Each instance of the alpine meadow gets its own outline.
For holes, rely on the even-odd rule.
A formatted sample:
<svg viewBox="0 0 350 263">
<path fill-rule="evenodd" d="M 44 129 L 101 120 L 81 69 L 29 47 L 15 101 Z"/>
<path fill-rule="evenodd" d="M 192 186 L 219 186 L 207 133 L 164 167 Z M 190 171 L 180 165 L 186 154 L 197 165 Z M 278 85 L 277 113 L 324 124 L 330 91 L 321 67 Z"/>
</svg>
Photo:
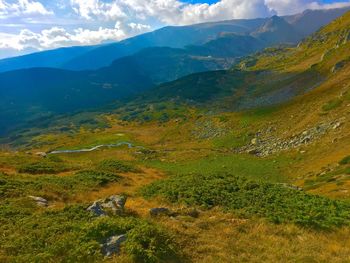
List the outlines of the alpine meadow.
<svg viewBox="0 0 350 263">
<path fill-rule="evenodd" d="M 216 262 L 320 262 L 345 263 L 350 261 L 350 3 L 333 1 L 267 1 L 231 0 L 211 1 L 101 1 L 14 1 L 0 1 L 0 51 L 6 55 L 0 62 L 0 262 L 183 262 L 187 263 Z M 48 29 L 36 31 L 40 26 L 55 25 L 57 33 L 52 40 Z M 68 30 L 76 24 L 90 28 Z M 113 29 L 103 28 L 111 20 L 115 25 Z M 11 33 L 17 26 L 23 27 L 18 35 Z M 147 26 L 129 19 L 151 24 Z M 267 9 L 266 14 L 255 11 Z M 83 42 L 88 39 L 101 42 Z"/>
</svg>

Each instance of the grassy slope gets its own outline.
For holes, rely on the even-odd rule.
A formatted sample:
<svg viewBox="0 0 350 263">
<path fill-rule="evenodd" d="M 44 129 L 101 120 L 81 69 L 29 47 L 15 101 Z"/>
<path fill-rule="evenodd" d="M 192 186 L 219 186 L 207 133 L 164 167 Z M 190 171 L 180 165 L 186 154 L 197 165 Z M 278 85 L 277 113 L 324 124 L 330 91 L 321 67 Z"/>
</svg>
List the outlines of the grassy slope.
<svg viewBox="0 0 350 263">
<path fill-rule="evenodd" d="M 5 248 L 0 249 L 0 260 L 22 260 L 14 255 L 23 245 L 23 240 L 18 240 L 19 235 L 32 244 L 33 229 L 12 228 L 11 216 L 14 211 L 20 211 L 21 221 L 30 226 L 41 216 L 43 221 L 51 222 L 54 227 L 59 223 L 58 217 L 67 223 L 66 228 L 56 228 L 63 234 L 56 247 L 52 242 L 43 251 L 48 258 L 69 243 L 64 239 L 77 238 L 84 239 L 79 247 L 86 251 L 86 246 L 93 250 L 99 237 L 86 240 L 85 229 L 94 229 L 87 216 L 77 208 L 83 216 L 78 221 L 69 219 L 72 213 L 63 207 L 81 205 L 85 206 L 97 199 L 113 194 L 125 192 L 129 195 L 126 220 L 149 220 L 154 224 L 162 225 L 172 235 L 178 246 L 177 250 L 186 260 L 194 262 L 331 262 L 346 262 L 350 260 L 349 227 L 336 228 L 330 231 L 321 231 L 287 223 L 276 225 L 259 217 L 241 217 L 237 211 L 226 213 L 219 207 L 208 210 L 202 208 L 198 218 L 182 216 L 175 220 L 167 217 L 153 219 L 148 217 L 148 209 L 157 206 L 167 206 L 175 210 L 184 208 L 181 203 L 171 203 L 161 198 L 146 200 L 136 193 L 140 187 L 165 178 L 165 172 L 173 180 L 191 181 L 196 173 L 208 178 L 201 186 L 213 179 L 210 175 L 219 175 L 223 172 L 261 182 L 286 182 L 303 186 L 308 194 L 320 194 L 335 199 L 350 199 L 350 177 L 347 172 L 349 165 L 345 160 L 336 166 L 344 157 L 349 156 L 350 134 L 349 118 L 350 92 L 349 78 L 350 68 L 348 64 L 331 74 L 332 66 L 348 57 L 349 42 L 341 41 L 342 45 L 334 49 L 341 33 L 337 28 L 349 28 L 350 14 L 325 28 L 310 41 L 306 41 L 296 49 L 276 50 L 259 54 L 255 63 L 245 68 L 246 74 L 254 77 L 256 71 L 268 70 L 278 79 L 285 74 L 289 76 L 298 76 L 311 68 L 325 79 L 317 88 L 282 105 L 242 112 L 209 113 L 198 108 L 184 110 L 180 107 L 181 116 L 172 115 L 180 110 L 169 103 L 157 110 L 153 106 L 141 112 L 151 116 L 150 121 L 128 122 L 120 120 L 121 113 L 99 116 L 99 121 L 106 123 L 101 127 L 86 127 L 67 134 L 53 130 L 43 135 L 36 136 L 26 150 L 32 152 L 61 148 L 76 148 L 90 146 L 123 138 L 144 146 L 148 151 L 124 148 L 106 149 L 91 153 L 60 156 L 66 169 L 55 175 L 34 175 L 19 173 L 18 169 L 24 165 L 43 162 L 41 158 L 26 154 L 21 149 L 18 153 L 4 148 L 0 155 L 0 170 L 8 175 L 1 175 L 0 187 L 3 198 L 0 204 L 9 213 L 1 217 L 3 228 L 13 233 L 0 239 Z M 279 152 L 264 158 L 233 153 L 233 148 L 245 145 L 259 132 L 275 138 L 288 140 L 294 134 L 299 134 L 321 122 L 341 121 L 341 127 L 329 131 L 309 144 L 298 148 Z M 122 174 L 118 181 L 108 181 L 106 185 L 99 185 L 101 177 L 87 177 L 76 183 L 78 170 L 94 170 L 101 161 L 110 159 L 124 160 L 131 164 L 138 164 L 138 169 L 133 173 Z M 36 207 L 26 198 L 27 194 L 40 194 L 50 200 L 55 218 Z M 110 261 L 130 261 L 133 254 L 126 248 L 121 256 Z M 26 247 L 26 256 L 31 259 L 37 246 Z M 36 237 L 42 243 L 47 233 L 41 227 Z M 170 121 L 161 121 L 158 114 L 162 111 L 170 115 Z M 302 91 L 308 90 L 309 82 L 304 82 L 302 87 L 299 77 L 295 78 Z M 63 255 L 73 257 L 82 252 L 67 249 Z M 261 78 L 259 82 L 265 90 L 269 82 Z M 272 89 L 284 87 L 283 80 Z M 113 230 L 121 222 L 111 222 Z M 74 227 L 73 236 L 65 231 Z M 329 165 L 337 167 L 331 171 L 327 170 Z M 225 101 L 228 105 L 232 101 L 228 96 Z M 331 55 L 322 56 L 328 49 Z M 71 190 L 66 186 L 75 185 Z M 312 77 L 309 83 L 315 83 Z M 56 236 L 50 234 L 50 240 Z"/>
</svg>

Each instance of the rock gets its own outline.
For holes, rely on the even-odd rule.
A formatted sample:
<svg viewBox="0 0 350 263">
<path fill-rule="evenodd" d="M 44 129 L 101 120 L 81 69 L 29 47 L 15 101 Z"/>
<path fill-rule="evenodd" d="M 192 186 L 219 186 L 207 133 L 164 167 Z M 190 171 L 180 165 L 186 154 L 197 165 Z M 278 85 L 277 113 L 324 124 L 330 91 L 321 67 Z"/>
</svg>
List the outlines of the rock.
<svg viewBox="0 0 350 263">
<path fill-rule="evenodd" d="M 248 149 L 247 153 L 252 155 L 256 155 L 260 154 L 260 151 L 257 149 Z"/>
<path fill-rule="evenodd" d="M 167 208 L 162 207 L 160 208 L 151 208 L 149 211 L 149 212 L 151 216 L 155 216 L 166 215 L 167 216 L 171 214 L 170 210 Z"/>
<path fill-rule="evenodd" d="M 98 200 L 94 202 L 91 206 L 87 208 L 87 210 L 92 212 L 93 213 L 97 216 L 106 216 L 107 214 L 106 210 L 110 211 L 114 214 L 120 214 L 124 212 L 124 209 L 127 198 L 126 196 L 118 195 L 113 195 L 103 200 Z"/>
<path fill-rule="evenodd" d="M 252 146 L 253 145 L 257 145 L 258 143 L 258 139 L 257 138 L 253 138 L 251 141 Z"/>
<path fill-rule="evenodd" d="M 349 63 L 349 60 L 347 59 L 345 60 L 343 60 L 335 64 L 331 70 L 332 73 L 335 73 L 340 70 L 344 68 L 345 65 Z"/>
<path fill-rule="evenodd" d="M 338 122 L 337 123 L 336 122 L 332 128 L 335 130 L 342 126 L 342 123 Z"/>
<path fill-rule="evenodd" d="M 107 239 L 106 242 L 101 245 L 102 246 L 101 249 L 102 254 L 106 257 L 111 257 L 112 255 L 116 255 L 120 253 L 120 250 L 121 244 L 127 240 L 127 236 L 125 235 L 121 235 L 117 236 L 113 236 Z"/>
<path fill-rule="evenodd" d="M 123 212 L 127 198 L 126 196 L 118 195 L 114 195 L 105 199 L 101 204 L 102 207 L 104 208 L 111 209 L 115 215 Z"/>
<path fill-rule="evenodd" d="M 95 201 L 92 205 L 87 208 L 87 211 L 89 211 L 95 215 L 99 217 L 102 216 L 106 216 L 106 214 L 102 207 L 100 203 L 100 201 Z"/>
<path fill-rule="evenodd" d="M 38 206 L 47 207 L 48 205 L 48 201 L 45 199 L 41 197 L 31 196 L 27 196 L 30 198 L 35 201 Z"/>
<path fill-rule="evenodd" d="M 35 155 L 38 156 L 42 157 L 46 157 L 48 155 L 44 152 L 36 152 Z"/>
</svg>

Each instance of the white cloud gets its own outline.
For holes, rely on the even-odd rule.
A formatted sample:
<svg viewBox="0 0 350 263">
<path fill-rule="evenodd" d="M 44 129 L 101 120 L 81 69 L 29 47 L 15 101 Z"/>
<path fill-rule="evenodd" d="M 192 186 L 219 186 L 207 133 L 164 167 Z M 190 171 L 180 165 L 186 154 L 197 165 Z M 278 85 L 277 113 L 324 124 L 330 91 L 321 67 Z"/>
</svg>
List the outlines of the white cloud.
<svg viewBox="0 0 350 263">
<path fill-rule="evenodd" d="M 210 4 L 205 3 L 201 4 L 193 4 L 185 3 L 179 0 L 112 0 L 107 3 L 102 0 L 70 0 L 73 10 L 83 18 L 88 19 L 126 19 L 138 19 L 142 20 L 155 19 L 165 24 L 180 25 L 195 23 L 230 19 L 251 18 L 270 16 L 276 14 L 280 15 L 291 14 L 301 12 L 306 9 L 316 9 L 342 7 L 350 5 L 350 2 L 342 3 L 323 4 L 321 1 L 309 0 L 222 0 L 216 3 Z"/>
<path fill-rule="evenodd" d="M 37 1 L 25 0 L 19 0 L 16 2 L 11 2 L 11 3 L 4 0 L 0 0 L 0 18 L 5 19 L 3 18 L 16 17 L 22 16 L 39 15 L 53 15 L 53 12 L 46 9 L 43 5 L 43 4 Z"/>
<path fill-rule="evenodd" d="M 337 2 L 329 4 L 325 4 L 320 1 L 308 0 L 265 0 L 266 4 L 269 8 L 274 10 L 280 15 L 285 15 L 298 13 L 302 12 L 307 9 L 327 9 L 345 7 L 350 5 L 350 2 Z"/>
<path fill-rule="evenodd" d="M 89 20 L 94 18 L 101 19 L 113 20 L 123 18 L 127 17 L 126 16 L 126 15 L 122 10 L 118 4 L 117 2 L 106 3 L 102 1 L 98 0 L 70 0 L 71 5 L 73 10 L 82 17 Z"/>
<path fill-rule="evenodd" d="M 18 35 L 10 34 L 0 34 L 0 49 L 15 49 L 19 51 L 30 49 L 42 50 L 77 45 L 90 45 L 99 44 L 105 41 L 119 41 L 129 36 L 147 31 L 151 28 L 147 25 L 137 24 L 123 25 L 117 22 L 115 28 L 104 28 L 100 27 L 96 30 L 92 30 L 80 28 L 74 29 L 72 33 L 68 32 L 62 27 L 51 27 L 53 28 L 42 30 L 39 34 L 24 28 Z"/>
<path fill-rule="evenodd" d="M 322 9 L 349 6 L 350 1 L 338 3 L 325 4 L 320 0 L 222 0 L 212 4 L 195 4 L 185 3 L 180 0 L 59 0 L 51 2 L 45 2 L 55 13 L 46 7 L 38 0 L 0 0 L 0 27 L 7 32 L 20 32 L 10 34 L 0 33 L 0 50 L 18 50 L 33 49 L 38 50 L 49 49 L 64 46 L 98 44 L 104 41 L 113 40 L 119 40 L 152 30 L 156 27 L 168 25 L 185 25 L 204 22 L 234 19 L 264 17 L 274 15 L 283 15 L 301 12 L 306 9 Z M 43 16 L 48 16 L 45 20 Z"/>
</svg>

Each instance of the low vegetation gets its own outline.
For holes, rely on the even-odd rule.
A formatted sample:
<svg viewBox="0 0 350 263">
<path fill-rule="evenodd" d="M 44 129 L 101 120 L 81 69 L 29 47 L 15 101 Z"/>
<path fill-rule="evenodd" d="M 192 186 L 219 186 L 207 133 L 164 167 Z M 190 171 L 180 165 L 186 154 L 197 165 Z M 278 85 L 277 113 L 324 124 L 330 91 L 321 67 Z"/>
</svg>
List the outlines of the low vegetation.
<svg viewBox="0 0 350 263">
<path fill-rule="evenodd" d="M 174 255 L 174 247 L 170 236 L 161 228 L 144 220 L 131 217 L 111 217 L 95 218 L 82 206 L 68 206 L 61 210 L 48 210 L 44 212 L 25 209 L 9 204 L 0 204 L 0 230 L 2 234 L 0 237 L 0 262 L 95 262 L 102 261 L 103 257 L 100 246 L 108 238 L 112 236 L 125 234 L 129 237 L 122 247 L 122 253 L 139 262 L 158 262 L 166 257 Z"/>
<path fill-rule="evenodd" d="M 239 215 L 246 217 L 263 217 L 275 223 L 286 223 L 291 222 L 302 226 L 315 228 L 326 229 L 350 224 L 350 203 L 339 201 L 335 201 L 324 197 L 312 195 L 278 184 L 257 182 L 240 177 L 220 173 L 213 175 L 200 175 L 196 174 L 190 175 L 175 176 L 168 179 L 156 182 L 142 189 L 142 194 L 148 198 L 158 196 L 162 197 L 169 201 L 189 205 L 202 206 L 206 208 L 211 208 L 219 205 L 229 211 L 233 211 Z"/>
<path fill-rule="evenodd" d="M 330 111 L 335 109 L 341 106 L 343 102 L 341 99 L 336 99 L 332 100 L 327 103 L 322 107 L 323 111 Z"/>
<path fill-rule="evenodd" d="M 71 197 L 76 193 L 88 190 L 90 191 L 106 185 L 106 184 L 120 181 L 121 177 L 113 173 L 90 170 L 81 171 L 74 174 L 65 176 L 49 175 L 34 176 L 24 175 L 12 175 L 0 174 L 0 197 L 4 198 L 19 197 L 23 197 L 27 195 L 38 195 L 55 199 L 57 198 L 63 200 Z"/>
<path fill-rule="evenodd" d="M 124 162 L 117 160 L 110 159 L 108 160 L 104 160 L 97 165 L 97 169 L 99 170 L 117 173 L 137 172 L 139 171 L 134 165 Z"/>
<path fill-rule="evenodd" d="M 71 169 L 64 164 L 56 161 L 45 160 L 41 160 L 43 161 L 39 161 L 19 166 L 18 171 L 19 173 L 36 174 L 56 174 L 67 171 Z"/>
</svg>

